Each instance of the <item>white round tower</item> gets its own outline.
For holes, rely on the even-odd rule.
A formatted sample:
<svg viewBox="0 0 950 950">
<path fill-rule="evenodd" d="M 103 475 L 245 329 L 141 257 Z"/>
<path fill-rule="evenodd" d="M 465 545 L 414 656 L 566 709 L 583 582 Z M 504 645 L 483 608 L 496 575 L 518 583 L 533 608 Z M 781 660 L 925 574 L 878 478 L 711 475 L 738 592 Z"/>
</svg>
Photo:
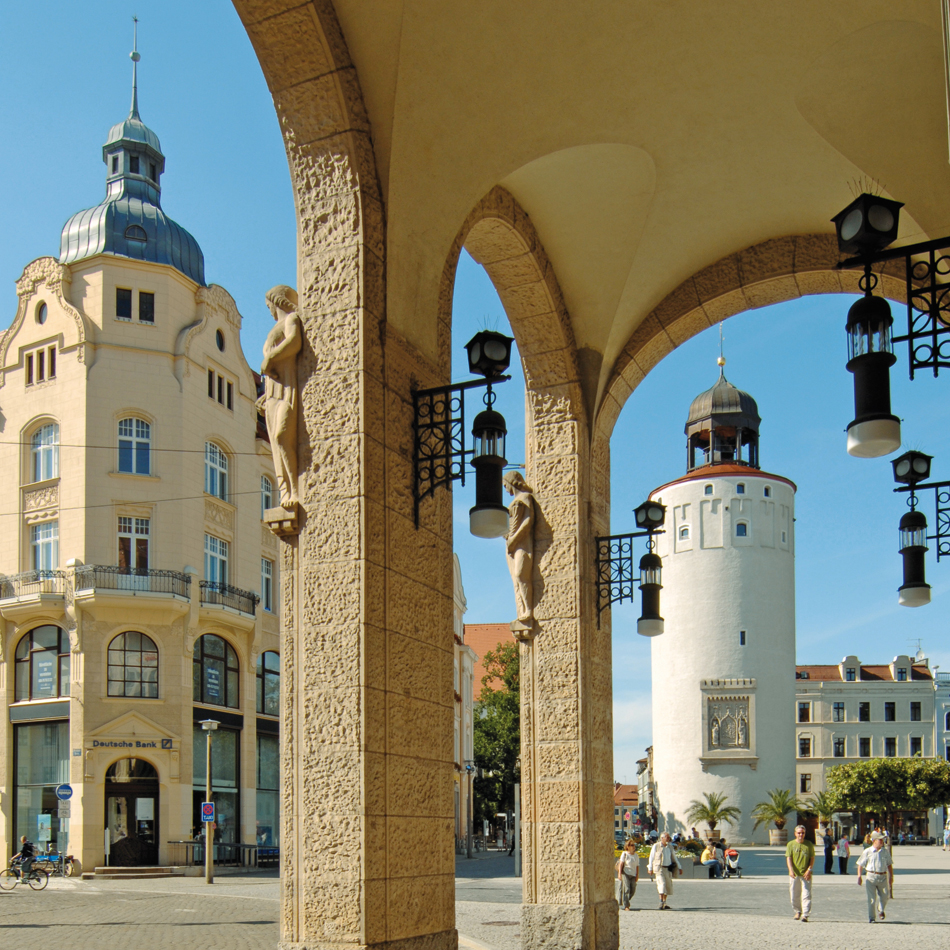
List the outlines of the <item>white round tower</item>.
<svg viewBox="0 0 950 950">
<path fill-rule="evenodd" d="M 660 830 L 688 832 L 687 814 L 692 800 L 703 801 L 703 792 L 722 792 L 743 814 L 737 825 L 720 825 L 723 836 L 732 843 L 768 843 L 768 829 L 762 825 L 753 835 L 751 811 L 774 787 L 795 790 L 794 726 L 795 674 L 794 501 L 796 486 L 787 479 L 758 469 L 758 411 L 754 399 L 728 382 L 722 374 L 714 387 L 693 400 L 687 422 L 688 472 L 684 477 L 657 489 L 649 496 L 667 507 L 665 530 L 656 540 L 663 567 L 661 609 L 666 631 L 652 641 L 652 679 L 654 796 Z"/>
</svg>

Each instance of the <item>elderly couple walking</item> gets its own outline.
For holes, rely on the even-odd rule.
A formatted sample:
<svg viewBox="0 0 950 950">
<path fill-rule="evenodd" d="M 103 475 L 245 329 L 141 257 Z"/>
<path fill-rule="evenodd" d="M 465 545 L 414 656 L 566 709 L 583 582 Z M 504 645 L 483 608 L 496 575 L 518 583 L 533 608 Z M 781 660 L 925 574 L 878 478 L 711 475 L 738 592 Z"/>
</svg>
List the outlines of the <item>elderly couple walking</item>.
<svg viewBox="0 0 950 950">
<path fill-rule="evenodd" d="M 664 832 L 651 849 L 647 864 L 650 875 L 654 878 L 659 895 L 661 911 L 669 909 L 666 898 L 673 893 L 673 875 L 678 872 L 682 876 L 682 871 L 669 834 Z M 626 843 L 624 850 L 617 863 L 617 876 L 620 883 L 620 904 L 623 909 L 630 911 L 630 901 L 636 891 L 636 887 L 639 876 L 639 861 L 635 843 L 631 840 Z"/>
</svg>

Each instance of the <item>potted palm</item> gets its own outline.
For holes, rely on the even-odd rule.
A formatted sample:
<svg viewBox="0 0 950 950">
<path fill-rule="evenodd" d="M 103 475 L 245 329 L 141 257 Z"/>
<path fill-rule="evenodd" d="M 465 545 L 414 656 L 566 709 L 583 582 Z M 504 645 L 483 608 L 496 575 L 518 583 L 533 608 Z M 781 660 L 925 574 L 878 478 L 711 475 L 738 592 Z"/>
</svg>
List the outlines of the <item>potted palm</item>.
<svg viewBox="0 0 950 950">
<path fill-rule="evenodd" d="M 724 821 L 734 825 L 741 815 L 741 811 L 737 806 L 727 805 L 728 797 L 724 794 L 713 792 L 703 793 L 704 801 L 693 800 L 690 804 L 690 808 L 687 814 L 687 821 L 691 824 L 706 824 L 708 829 L 705 835 L 708 841 L 718 837 L 716 830 L 717 825 Z"/>
<path fill-rule="evenodd" d="M 830 824 L 833 815 L 837 808 L 837 803 L 833 795 L 827 791 L 822 791 L 814 794 L 812 798 L 804 804 L 808 813 L 816 815 L 819 821 L 819 832 L 823 835 Z"/>
<path fill-rule="evenodd" d="M 774 789 L 769 791 L 767 801 L 761 802 L 754 807 L 751 814 L 755 821 L 753 832 L 761 825 L 772 823 L 776 827 L 769 829 L 769 845 L 786 845 L 788 838 L 786 827 L 788 815 L 793 812 L 797 812 L 802 806 L 792 791 L 785 789 Z"/>
</svg>

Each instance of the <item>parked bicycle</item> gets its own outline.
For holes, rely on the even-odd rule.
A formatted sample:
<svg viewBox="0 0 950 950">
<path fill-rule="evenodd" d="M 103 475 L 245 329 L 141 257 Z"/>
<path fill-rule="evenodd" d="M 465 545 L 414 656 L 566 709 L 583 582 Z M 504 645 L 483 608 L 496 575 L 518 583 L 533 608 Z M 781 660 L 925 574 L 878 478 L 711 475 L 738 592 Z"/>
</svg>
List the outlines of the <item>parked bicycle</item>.
<svg viewBox="0 0 950 950">
<path fill-rule="evenodd" d="M 0 889 L 8 890 L 12 889 L 23 880 L 19 861 L 13 861 L 9 867 L 0 872 Z M 26 881 L 33 890 L 43 890 L 48 882 L 49 874 L 46 870 L 38 868 L 34 865 L 26 876 Z"/>
<path fill-rule="evenodd" d="M 64 856 L 54 850 L 46 853 L 40 852 L 34 860 L 34 866 L 46 871 L 52 876 L 56 874 L 66 877 L 72 876 L 74 869 L 74 860 L 72 855 L 68 855 Z"/>
</svg>

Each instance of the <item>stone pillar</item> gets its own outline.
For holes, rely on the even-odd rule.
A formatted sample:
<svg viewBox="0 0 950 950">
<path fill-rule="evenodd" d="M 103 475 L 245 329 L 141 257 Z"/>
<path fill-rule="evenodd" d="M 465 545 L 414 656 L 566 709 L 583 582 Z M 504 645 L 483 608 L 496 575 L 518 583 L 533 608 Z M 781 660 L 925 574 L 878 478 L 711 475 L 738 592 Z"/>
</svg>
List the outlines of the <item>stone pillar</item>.
<svg viewBox="0 0 950 950">
<path fill-rule="evenodd" d="M 529 389 L 528 482 L 533 487 L 537 504 L 536 551 L 537 630 L 534 639 L 522 645 L 522 749 L 524 869 L 522 947 L 549 950 L 615 950 L 619 944 L 618 907 L 614 897 L 612 850 L 613 798 L 611 659 L 609 623 L 597 628 L 593 583 L 595 534 L 602 532 L 607 510 L 605 479 L 594 474 L 587 423 L 575 417 L 571 408 L 581 401 L 558 389 Z"/>
</svg>

